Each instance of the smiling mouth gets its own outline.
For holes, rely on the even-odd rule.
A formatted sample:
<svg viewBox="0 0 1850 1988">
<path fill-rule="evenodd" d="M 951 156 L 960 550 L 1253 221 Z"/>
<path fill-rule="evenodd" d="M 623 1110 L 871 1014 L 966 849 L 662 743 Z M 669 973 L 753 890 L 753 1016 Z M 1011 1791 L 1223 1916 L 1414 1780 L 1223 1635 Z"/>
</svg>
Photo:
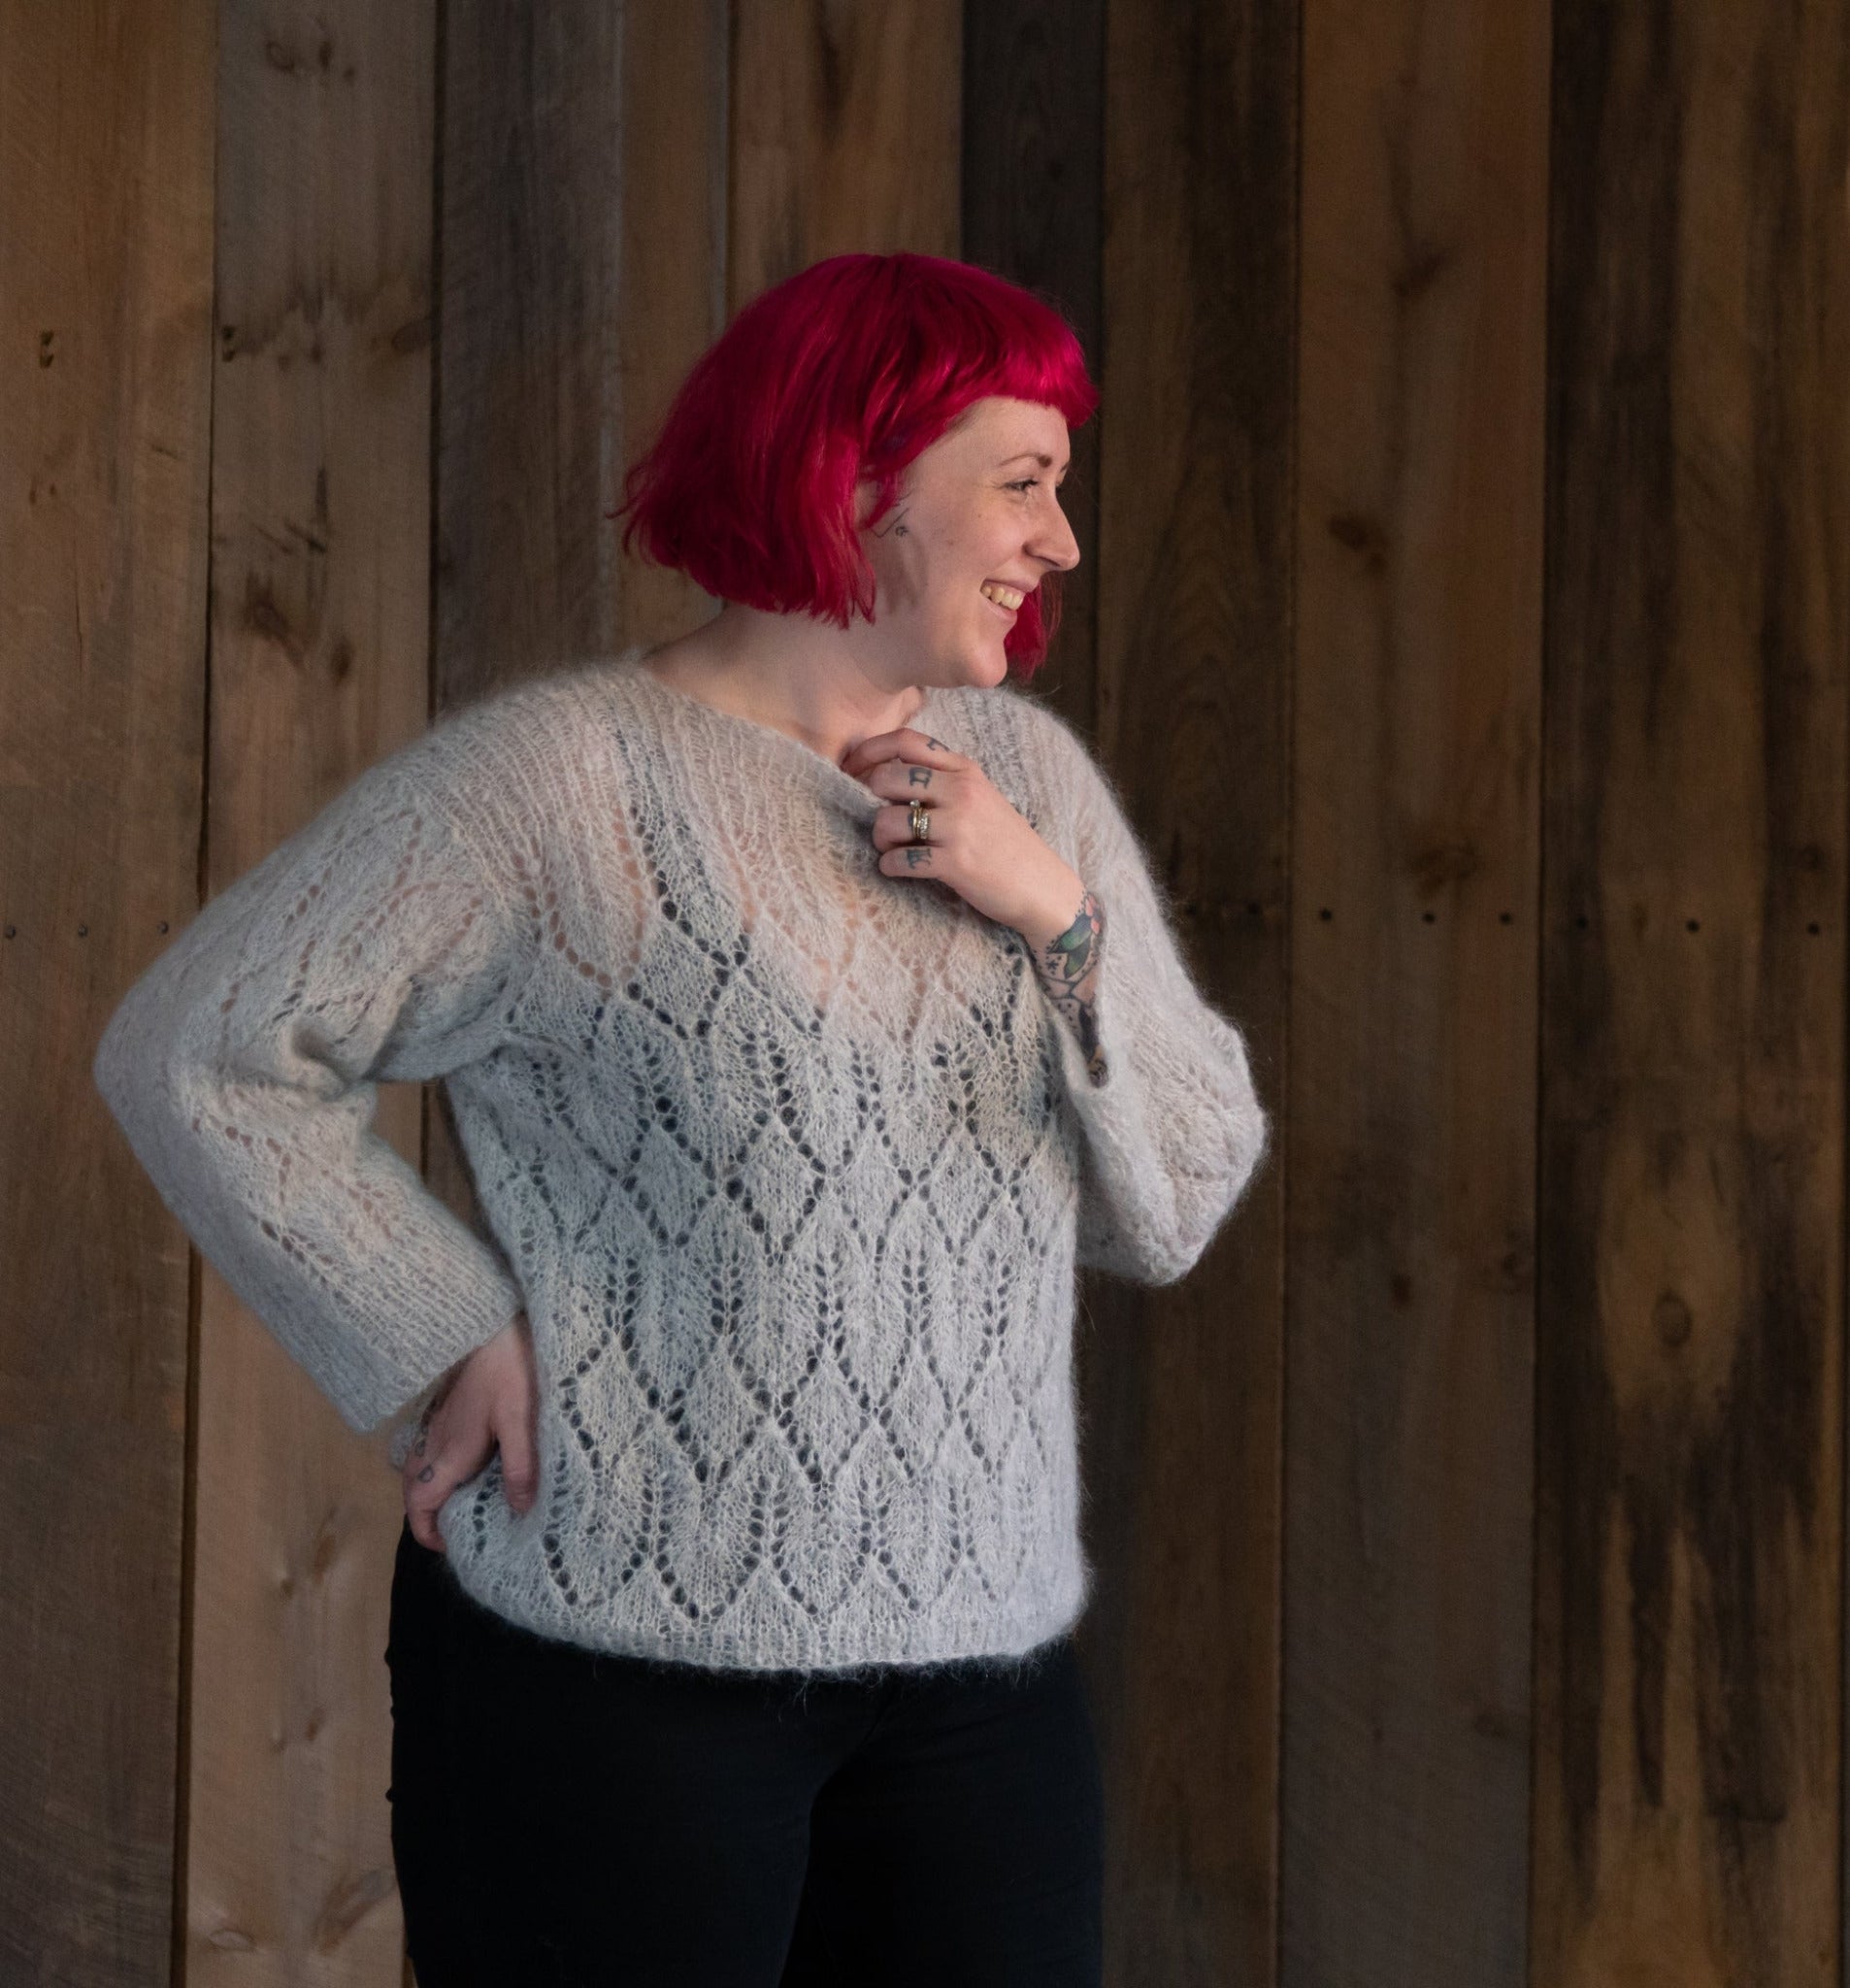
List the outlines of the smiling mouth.
<svg viewBox="0 0 1850 1988">
<path fill-rule="evenodd" d="M 998 581 L 984 581 L 980 589 L 983 596 L 1002 611 L 1012 615 L 1018 611 L 1026 596 L 1022 591 Z"/>
</svg>

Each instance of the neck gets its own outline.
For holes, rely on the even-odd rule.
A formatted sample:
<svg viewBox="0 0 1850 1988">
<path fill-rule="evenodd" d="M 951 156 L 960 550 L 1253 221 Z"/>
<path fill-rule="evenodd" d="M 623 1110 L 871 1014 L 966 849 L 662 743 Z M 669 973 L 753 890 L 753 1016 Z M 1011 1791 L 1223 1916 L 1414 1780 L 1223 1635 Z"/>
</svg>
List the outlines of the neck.
<svg viewBox="0 0 1850 1988">
<path fill-rule="evenodd" d="M 846 631 L 805 615 L 769 613 L 728 602 L 710 621 L 689 635 L 650 651 L 644 663 L 662 679 L 720 709 L 784 732 L 836 763 L 859 741 L 908 725 L 926 698 L 921 686 L 894 680 L 895 665 L 871 644 L 868 624 L 858 620 Z"/>
</svg>

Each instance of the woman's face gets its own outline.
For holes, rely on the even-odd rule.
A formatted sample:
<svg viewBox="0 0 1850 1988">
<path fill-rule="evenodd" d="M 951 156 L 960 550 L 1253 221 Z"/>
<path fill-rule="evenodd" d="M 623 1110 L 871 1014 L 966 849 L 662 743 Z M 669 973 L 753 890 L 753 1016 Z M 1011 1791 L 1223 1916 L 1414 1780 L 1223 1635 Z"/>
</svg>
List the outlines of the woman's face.
<svg viewBox="0 0 1850 1988">
<path fill-rule="evenodd" d="M 933 685 L 1000 683 L 1007 674 L 1006 641 L 1015 619 L 1006 588 L 1026 596 L 1048 572 L 1076 566 L 1080 552 L 1056 493 L 1070 458 L 1068 428 L 1057 410 L 1018 400 L 992 397 L 974 404 L 955 425 L 907 466 L 901 494 L 888 514 L 861 534 L 876 579 L 875 622 L 864 634 L 897 650 L 897 681 Z M 872 507 L 874 485 L 861 485 L 862 516 Z"/>
</svg>

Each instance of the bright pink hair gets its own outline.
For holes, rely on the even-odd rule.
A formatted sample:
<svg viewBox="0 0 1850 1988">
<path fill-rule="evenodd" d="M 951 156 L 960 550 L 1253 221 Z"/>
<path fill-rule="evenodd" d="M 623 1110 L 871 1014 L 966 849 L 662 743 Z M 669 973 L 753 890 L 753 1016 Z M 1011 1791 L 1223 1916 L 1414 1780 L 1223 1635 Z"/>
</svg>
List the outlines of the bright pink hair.
<svg viewBox="0 0 1850 1988">
<path fill-rule="evenodd" d="M 857 536 L 855 486 L 864 475 L 878 483 L 870 524 L 893 508 L 904 469 L 978 399 L 1001 395 L 1051 407 L 1076 429 L 1099 403 L 1077 337 L 1051 303 L 985 270 L 952 259 L 903 252 L 842 254 L 814 263 L 750 302 L 692 368 L 652 445 L 628 472 L 615 518 L 629 514 L 621 539 L 626 552 L 637 539 L 652 563 L 681 570 L 713 597 L 771 612 L 805 613 L 847 627 L 852 608 L 874 619 L 875 579 Z M 1056 576 L 1050 574 L 1024 602 L 1004 646 L 1020 676 L 1034 675 L 1060 620 Z"/>
</svg>

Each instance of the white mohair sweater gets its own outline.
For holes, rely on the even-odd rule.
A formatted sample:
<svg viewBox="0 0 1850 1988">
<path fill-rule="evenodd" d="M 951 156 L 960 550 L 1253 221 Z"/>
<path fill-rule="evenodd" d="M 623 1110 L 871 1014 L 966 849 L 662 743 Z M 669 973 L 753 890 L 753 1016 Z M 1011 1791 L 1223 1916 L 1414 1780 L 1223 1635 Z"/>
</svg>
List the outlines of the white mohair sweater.
<svg viewBox="0 0 1850 1988">
<path fill-rule="evenodd" d="M 1087 1602 L 1073 1376 L 1076 1261 L 1155 1285 L 1185 1275 L 1239 1198 L 1269 1141 L 1240 1033 L 1198 992 L 1116 789 L 1062 719 L 1015 687 L 934 689 L 914 723 L 970 757 L 1100 898 L 1107 923 L 1095 1008 L 1107 1073 L 1096 1085 L 1020 935 L 980 915 L 943 882 L 882 875 L 870 831 L 881 798 L 803 742 L 662 683 L 633 650 L 506 690 L 449 716 L 376 767 L 209 905 L 127 993 L 96 1049 L 94 1079 L 164 1201 L 224 1278 L 357 1431 L 401 1415 L 393 1456 L 441 1375 L 526 1309 L 539 1375 L 537 1500 L 517 1516 L 501 1493 L 498 1456 L 440 1510 L 449 1564 L 466 1592 L 508 1620 L 591 1648 L 724 1670 L 842 1670 L 1023 1655 L 1072 1627 Z M 372 1127 L 379 1080 L 444 1079 L 489 1237 L 456 1219 Z"/>
</svg>

